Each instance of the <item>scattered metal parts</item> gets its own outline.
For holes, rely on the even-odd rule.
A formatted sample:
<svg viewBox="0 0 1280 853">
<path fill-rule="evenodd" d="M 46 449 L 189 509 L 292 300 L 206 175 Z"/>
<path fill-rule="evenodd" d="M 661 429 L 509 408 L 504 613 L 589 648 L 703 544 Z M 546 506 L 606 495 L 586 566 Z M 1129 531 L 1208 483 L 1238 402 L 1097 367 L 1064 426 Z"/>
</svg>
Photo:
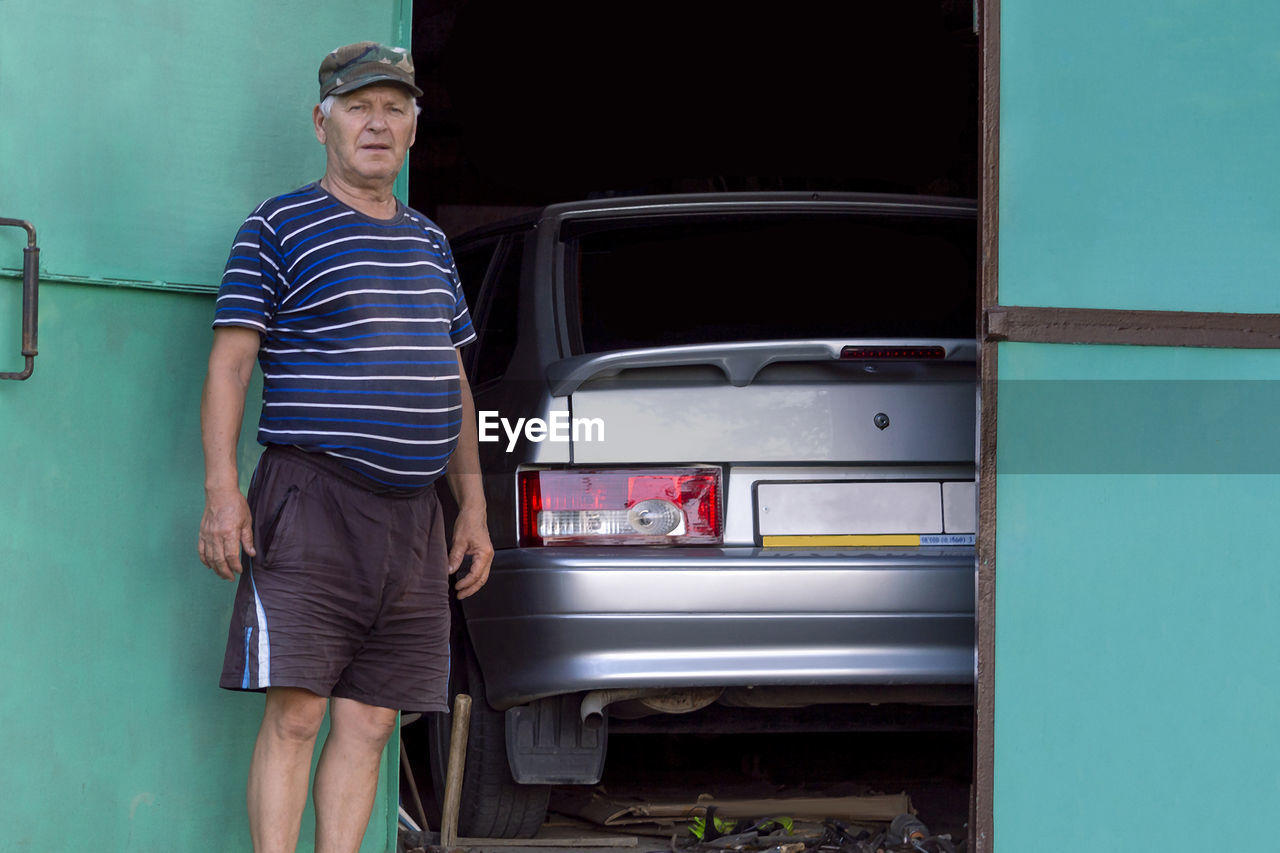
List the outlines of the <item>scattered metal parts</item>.
<svg viewBox="0 0 1280 853">
<path fill-rule="evenodd" d="M 675 853 L 786 853 L 957 853 L 957 846 L 947 834 L 929 835 L 929 829 L 913 814 L 900 814 L 887 825 L 878 823 L 879 829 L 849 825 L 839 820 L 829 819 L 822 822 L 823 833 L 803 836 L 782 831 L 761 835 L 759 829 L 778 819 L 764 819 L 752 825 L 747 831 L 708 838 L 689 837 L 683 840 L 673 836 L 671 850 Z M 705 827 L 715 836 L 714 826 L 709 823 Z"/>
</svg>

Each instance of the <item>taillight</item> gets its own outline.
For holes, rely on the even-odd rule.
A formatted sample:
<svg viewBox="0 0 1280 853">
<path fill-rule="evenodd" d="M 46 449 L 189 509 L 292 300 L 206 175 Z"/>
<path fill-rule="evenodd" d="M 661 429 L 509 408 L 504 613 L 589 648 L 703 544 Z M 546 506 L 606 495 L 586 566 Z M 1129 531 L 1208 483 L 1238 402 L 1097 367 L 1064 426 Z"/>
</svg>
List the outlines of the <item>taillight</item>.
<svg viewBox="0 0 1280 853">
<path fill-rule="evenodd" d="M 722 470 L 711 465 L 655 469 L 582 469 L 526 471 L 519 474 L 519 533 L 521 546 L 569 544 L 718 544 L 721 540 L 720 494 Z"/>
</svg>

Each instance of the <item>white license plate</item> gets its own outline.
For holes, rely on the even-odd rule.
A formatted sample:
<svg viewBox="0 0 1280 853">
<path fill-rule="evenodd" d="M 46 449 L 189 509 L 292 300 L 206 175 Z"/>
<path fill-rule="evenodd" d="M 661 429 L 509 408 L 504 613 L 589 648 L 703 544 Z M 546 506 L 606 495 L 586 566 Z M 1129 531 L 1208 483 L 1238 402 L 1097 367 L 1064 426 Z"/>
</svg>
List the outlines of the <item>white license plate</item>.
<svg viewBox="0 0 1280 853">
<path fill-rule="evenodd" d="M 829 482 L 825 483 L 760 483 L 757 488 L 757 515 L 761 536 L 839 536 L 844 535 L 943 534 L 942 484 L 938 482 Z"/>
</svg>

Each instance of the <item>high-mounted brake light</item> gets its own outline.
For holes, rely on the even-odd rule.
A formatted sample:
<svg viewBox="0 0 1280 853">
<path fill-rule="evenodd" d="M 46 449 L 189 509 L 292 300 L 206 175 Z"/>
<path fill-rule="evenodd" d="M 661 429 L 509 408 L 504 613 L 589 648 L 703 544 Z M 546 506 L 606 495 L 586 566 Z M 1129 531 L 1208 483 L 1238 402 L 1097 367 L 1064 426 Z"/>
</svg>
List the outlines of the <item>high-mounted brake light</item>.
<svg viewBox="0 0 1280 853">
<path fill-rule="evenodd" d="M 914 360 L 945 359 L 947 350 L 941 346 L 907 347 L 881 346 L 847 346 L 842 348 L 840 358 L 844 360 Z"/>
<path fill-rule="evenodd" d="M 721 469 L 712 465 L 654 469 L 579 469 L 524 471 L 518 475 L 519 497 L 519 537 L 521 546 L 569 544 L 718 544 L 721 540 L 720 493 Z"/>
</svg>

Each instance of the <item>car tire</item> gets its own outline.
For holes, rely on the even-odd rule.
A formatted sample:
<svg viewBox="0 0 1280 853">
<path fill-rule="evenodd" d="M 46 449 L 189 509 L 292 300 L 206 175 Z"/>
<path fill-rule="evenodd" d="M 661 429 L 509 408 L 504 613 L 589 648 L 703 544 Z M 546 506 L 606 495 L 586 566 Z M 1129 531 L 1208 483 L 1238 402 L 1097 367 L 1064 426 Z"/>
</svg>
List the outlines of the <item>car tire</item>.
<svg viewBox="0 0 1280 853">
<path fill-rule="evenodd" d="M 486 702 L 482 675 L 466 641 L 455 635 L 449 685 L 450 707 L 456 694 L 467 693 L 473 698 L 458 824 L 458 836 L 474 838 L 531 838 L 545 821 L 551 786 L 516 784 L 511 775 L 506 753 L 505 714 L 492 708 Z M 449 757 L 452 714 L 434 713 L 427 716 L 431 776 L 438 804 L 444 802 L 444 783 Z"/>
</svg>

